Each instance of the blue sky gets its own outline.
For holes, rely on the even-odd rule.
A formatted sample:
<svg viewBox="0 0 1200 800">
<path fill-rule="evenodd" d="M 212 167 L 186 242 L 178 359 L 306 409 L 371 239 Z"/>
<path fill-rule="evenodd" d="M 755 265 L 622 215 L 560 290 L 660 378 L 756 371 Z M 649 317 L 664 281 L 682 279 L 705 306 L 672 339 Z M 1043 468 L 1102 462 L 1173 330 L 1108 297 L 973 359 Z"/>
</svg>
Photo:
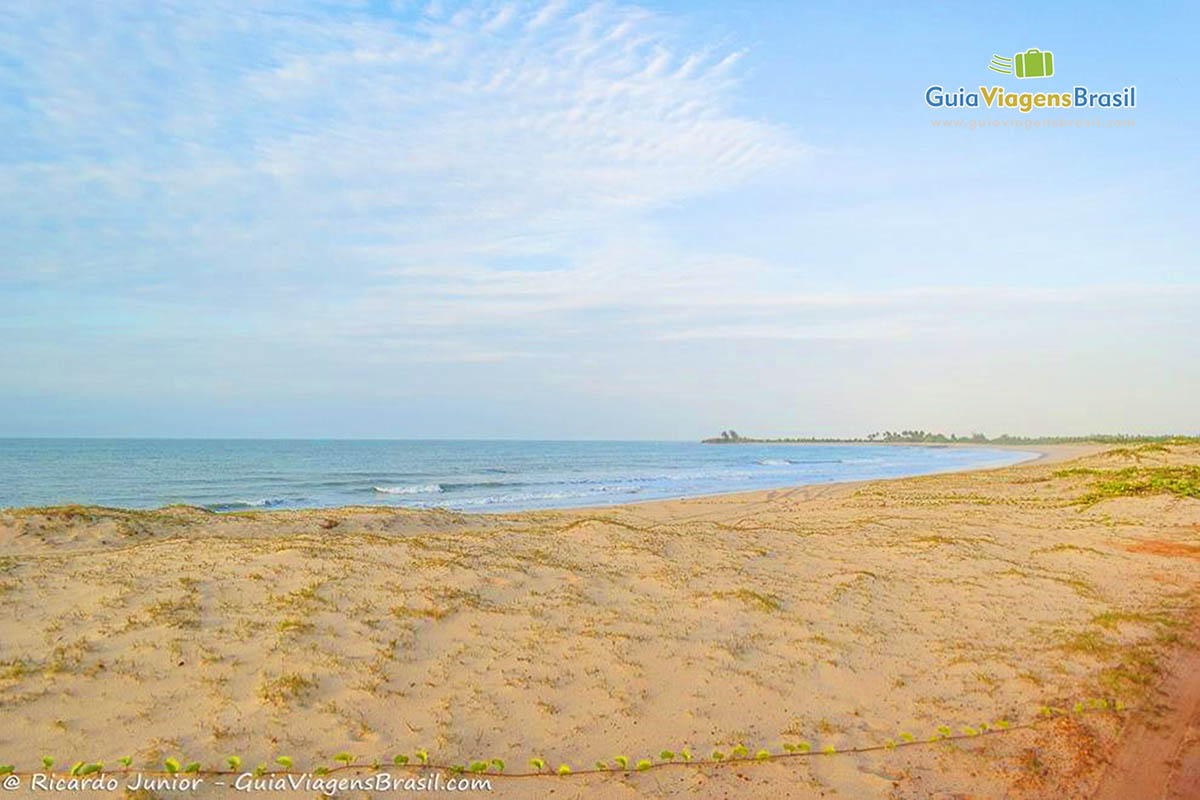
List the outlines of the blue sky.
<svg viewBox="0 0 1200 800">
<path fill-rule="evenodd" d="M 0 435 L 694 438 L 727 427 L 759 434 L 861 434 L 882 428 L 1034 433 L 1200 431 L 1193 400 L 1200 391 L 1200 268 L 1198 264 L 1196 94 L 1189 75 L 1198 14 L 1195 6 L 905 4 L 483 2 L 214 2 L 198 3 L 6 3 L 0 17 L 0 338 Z M 1050 91 L 1139 89 L 1136 110 L 1041 113 L 1041 118 L 1133 119 L 1132 129 L 934 129 L 933 119 L 1023 119 L 1014 111 L 933 111 L 923 101 L 929 84 Z M 988 59 L 1032 47 L 1055 52 L 1056 76 L 1024 81 L 987 71 Z"/>
</svg>

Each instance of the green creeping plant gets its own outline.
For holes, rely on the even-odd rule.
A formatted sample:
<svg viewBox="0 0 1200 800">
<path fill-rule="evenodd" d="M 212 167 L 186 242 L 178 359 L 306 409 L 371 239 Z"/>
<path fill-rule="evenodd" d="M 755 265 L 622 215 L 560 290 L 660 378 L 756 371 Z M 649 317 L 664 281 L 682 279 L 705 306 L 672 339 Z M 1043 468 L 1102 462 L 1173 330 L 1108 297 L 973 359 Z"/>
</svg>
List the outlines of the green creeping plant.
<svg viewBox="0 0 1200 800">
<path fill-rule="evenodd" d="M 536 770 L 540 771 L 545 769 L 546 765 L 544 760 L 540 758 L 531 758 L 529 761 L 530 766 Z"/>
<path fill-rule="evenodd" d="M 962 733 L 967 736 L 975 736 L 979 735 L 979 731 L 972 727 L 966 726 L 961 729 Z"/>
<path fill-rule="evenodd" d="M 180 768 L 180 764 L 174 757 L 169 757 L 164 762 L 164 766 L 169 775 L 173 775 L 177 774 Z M 73 769 L 72 774 L 76 774 Z"/>
<path fill-rule="evenodd" d="M 683 748 L 680 753 L 680 754 L 685 761 L 691 761 L 694 757 L 688 748 Z"/>
<path fill-rule="evenodd" d="M 473 773 L 482 773 L 486 771 L 488 767 L 488 762 L 484 761 L 472 761 L 469 766 L 469 771 Z"/>
<path fill-rule="evenodd" d="M 835 746 L 829 745 L 824 748 L 823 752 L 826 754 L 831 755 L 835 754 L 837 752 Z"/>
<path fill-rule="evenodd" d="M 254 769 L 253 773 L 256 777 L 260 777 L 267 772 L 268 766 L 266 763 L 260 763 Z"/>
<path fill-rule="evenodd" d="M 895 740 L 889 738 L 884 742 L 884 747 L 889 750 L 893 750 L 897 747 Z"/>
<path fill-rule="evenodd" d="M 748 756 L 748 752 L 747 748 L 743 745 L 740 744 L 734 748 L 732 752 L 732 757 L 737 758 L 744 758 Z"/>
<path fill-rule="evenodd" d="M 84 766 L 79 770 L 78 775 L 80 776 L 84 776 L 101 772 L 103 768 L 103 764 L 99 762 L 95 762 Z"/>
<path fill-rule="evenodd" d="M 623 770 L 628 769 L 628 765 L 629 761 L 627 757 L 623 756 L 618 756 L 614 758 L 614 762 Z"/>
<path fill-rule="evenodd" d="M 755 754 L 755 758 L 760 761 L 769 759 L 771 754 L 767 749 L 761 749 Z"/>
<path fill-rule="evenodd" d="M 4 764 L 0 766 L 0 775 L 7 775 L 13 773 L 15 769 L 14 765 Z"/>
<path fill-rule="evenodd" d="M 324 766 L 320 766 L 315 769 L 314 772 L 315 775 L 322 776 L 329 775 L 331 772 L 331 768 Z"/>
<path fill-rule="evenodd" d="M 285 769 L 290 770 L 292 766 L 292 759 L 287 756 L 278 756 L 275 760 L 276 763 L 284 767 Z"/>
<path fill-rule="evenodd" d="M 449 767 L 451 772 L 457 774 L 462 774 L 466 769 L 464 765 L 458 764 L 453 764 Z"/>
<path fill-rule="evenodd" d="M 242 762 L 241 758 L 237 756 L 230 756 L 227 760 L 227 764 L 231 770 L 236 771 L 240 770 Z"/>
<path fill-rule="evenodd" d="M 598 760 L 594 763 L 595 768 L 600 771 L 607 771 L 608 768 L 604 761 Z"/>
<path fill-rule="evenodd" d="M 949 726 L 945 725 L 939 725 L 936 730 L 942 737 L 948 737 L 951 735 L 952 731 Z"/>
<path fill-rule="evenodd" d="M 786 753 L 794 753 L 796 750 L 796 746 L 793 744 L 785 742 L 782 746 Z"/>
<path fill-rule="evenodd" d="M 652 767 L 652 762 L 647 759 L 642 759 L 637 762 L 636 767 L 636 771 L 643 771 L 648 770 Z"/>
<path fill-rule="evenodd" d="M 558 775 L 567 775 L 571 773 L 571 769 L 568 765 L 564 764 L 560 764 L 556 771 Z"/>
<path fill-rule="evenodd" d="M 1005 730 L 1009 728 L 1010 724 L 1008 720 L 1002 719 L 994 722 L 994 727 L 999 730 Z"/>
<path fill-rule="evenodd" d="M 183 772 L 186 773 L 196 774 L 200 772 L 201 766 L 200 762 L 191 762 L 184 768 Z"/>
<path fill-rule="evenodd" d="M 725 755 L 722 751 L 718 750 L 714 750 L 711 755 L 712 760 L 719 762 L 724 760 Z"/>
<path fill-rule="evenodd" d="M 423 750 L 416 751 L 416 755 L 422 764 L 428 764 L 429 758 L 427 751 Z"/>
<path fill-rule="evenodd" d="M 502 759 L 498 758 L 491 758 L 490 764 L 498 770 L 498 771 L 503 772 L 505 768 L 505 763 Z"/>
<path fill-rule="evenodd" d="M 132 758 L 128 756 L 124 756 L 117 760 L 126 768 L 129 768 L 132 763 Z"/>
<path fill-rule="evenodd" d="M 664 761 L 672 761 L 675 757 L 675 752 L 668 750 L 662 750 L 659 755 L 660 759 Z"/>
<path fill-rule="evenodd" d="M 911 742 L 915 741 L 915 737 L 911 733 L 907 732 L 901 732 L 900 739 L 905 742 Z"/>
<path fill-rule="evenodd" d="M 346 752 L 341 752 L 334 756 L 334 760 L 342 763 L 346 766 L 349 766 L 354 761 L 354 757 L 350 754 Z"/>
<path fill-rule="evenodd" d="M 51 770 L 55 762 L 53 758 L 45 755 L 42 759 L 43 768 L 48 771 Z"/>
<path fill-rule="evenodd" d="M 401 754 L 394 756 L 393 760 L 393 764 L 397 766 L 402 766 L 407 764 L 410 758 L 406 755 Z"/>
</svg>

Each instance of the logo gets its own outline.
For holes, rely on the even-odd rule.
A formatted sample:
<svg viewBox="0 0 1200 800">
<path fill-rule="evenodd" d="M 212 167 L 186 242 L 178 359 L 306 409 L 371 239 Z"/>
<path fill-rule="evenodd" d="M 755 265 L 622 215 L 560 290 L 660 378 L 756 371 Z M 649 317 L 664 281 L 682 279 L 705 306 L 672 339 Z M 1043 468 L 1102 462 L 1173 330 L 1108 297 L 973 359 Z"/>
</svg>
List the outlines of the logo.
<svg viewBox="0 0 1200 800">
<path fill-rule="evenodd" d="M 1037 91 L 1008 91 L 1002 86 L 979 86 L 976 92 L 961 85 L 956 89 L 948 89 L 939 83 L 928 87 L 925 93 L 926 105 L 932 108 L 971 108 L 1015 111 L 1026 114 L 1047 110 L 1088 109 L 1131 109 L 1136 107 L 1136 86 L 1130 85 L 1106 91 L 1094 91 L 1087 86 L 1078 84 Z M 1020 79 L 1055 77 L 1055 58 L 1051 51 L 1031 48 L 1008 57 L 993 54 L 988 65 L 988 70 Z"/>
<path fill-rule="evenodd" d="M 1053 54 L 1049 51 L 1042 51 L 1036 48 L 1032 48 L 1022 53 L 1017 53 L 1011 58 L 993 54 L 989 67 L 992 71 L 1004 74 L 1013 74 L 1018 78 L 1040 78 L 1049 77 L 1054 74 L 1054 63 Z"/>
</svg>

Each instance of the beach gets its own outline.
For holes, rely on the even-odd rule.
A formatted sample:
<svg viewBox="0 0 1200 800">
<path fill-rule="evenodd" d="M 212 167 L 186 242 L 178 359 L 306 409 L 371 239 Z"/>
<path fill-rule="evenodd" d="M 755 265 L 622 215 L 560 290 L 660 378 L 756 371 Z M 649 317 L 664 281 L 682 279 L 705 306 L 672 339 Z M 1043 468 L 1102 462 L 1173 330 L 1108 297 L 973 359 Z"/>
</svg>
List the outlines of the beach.
<svg viewBox="0 0 1200 800">
<path fill-rule="evenodd" d="M 1103 490 L 1114 475 L 1200 465 L 1200 446 L 1041 447 L 1038 461 L 1002 468 L 589 508 L 486 514 L 374 507 L 224 513 L 182 506 L 141 512 L 78 507 L 0 511 L 0 762 L 29 774 L 49 755 L 61 770 L 78 761 L 158 769 L 166 757 L 216 770 L 235 754 L 248 769 L 288 756 L 297 771 L 331 765 L 344 752 L 361 766 L 427 751 L 430 762 L 527 773 L 531 759 L 599 774 L 493 777 L 491 797 L 783 797 L 787 798 L 1086 797 L 1096 790 L 1129 722 L 1160 707 L 1162 673 L 1191 643 L 1200 564 L 1200 501 L 1167 491 Z M 739 749 L 773 756 L 763 763 L 695 764 Z M 617 771 L 617 757 L 681 763 L 640 771 Z M 195 793 L 158 792 L 141 797 L 224 797 L 226 790 L 208 782 Z"/>
</svg>

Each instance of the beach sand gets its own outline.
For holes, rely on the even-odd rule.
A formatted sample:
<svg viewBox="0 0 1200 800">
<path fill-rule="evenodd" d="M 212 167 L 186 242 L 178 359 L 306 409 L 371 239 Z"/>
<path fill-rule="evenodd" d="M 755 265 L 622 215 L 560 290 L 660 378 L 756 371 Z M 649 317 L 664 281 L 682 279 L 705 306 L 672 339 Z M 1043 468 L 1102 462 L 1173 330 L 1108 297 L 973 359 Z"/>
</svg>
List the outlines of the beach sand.
<svg viewBox="0 0 1200 800">
<path fill-rule="evenodd" d="M 1161 667 L 1189 644 L 1200 569 L 1200 501 L 1163 493 L 1079 503 L 1099 477 L 1061 470 L 1200 465 L 1200 447 L 1042 448 L 1049 457 L 1011 468 L 578 510 L 485 515 L 367 508 L 219 515 L 185 507 L 137 513 L 80 508 L 0 511 L 0 762 L 30 773 L 49 755 L 64 769 L 78 760 L 151 767 L 169 756 L 218 768 L 234 753 L 249 767 L 287 754 L 301 770 L 328 763 L 343 750 L 364 764 L 423 749 L 441 765 L 502 758 L 509 772 L 527 771 L 531 756 L 581 771 L 619 755 L 658 760 L 660 751 L 784 753 L 783 744 L 843 750 L 932 737 L 943 724 L 956 735 L 1009 721 L 1009 731 L 937 743 L 729 765 L 673 766 L 640 773 L 493 779 L 494 797 L 1085 798 L 1097 785 L 1130 712 L 1075 711 L 1075 704 L 1149 708 L 1163 699 L 1154 690 Z M 141 797 L 233 797 L 210 780 L 199 794 L 162 792 Z M 1066 712 L 1041 718 L 1043 705 Z"/>
</svg>

